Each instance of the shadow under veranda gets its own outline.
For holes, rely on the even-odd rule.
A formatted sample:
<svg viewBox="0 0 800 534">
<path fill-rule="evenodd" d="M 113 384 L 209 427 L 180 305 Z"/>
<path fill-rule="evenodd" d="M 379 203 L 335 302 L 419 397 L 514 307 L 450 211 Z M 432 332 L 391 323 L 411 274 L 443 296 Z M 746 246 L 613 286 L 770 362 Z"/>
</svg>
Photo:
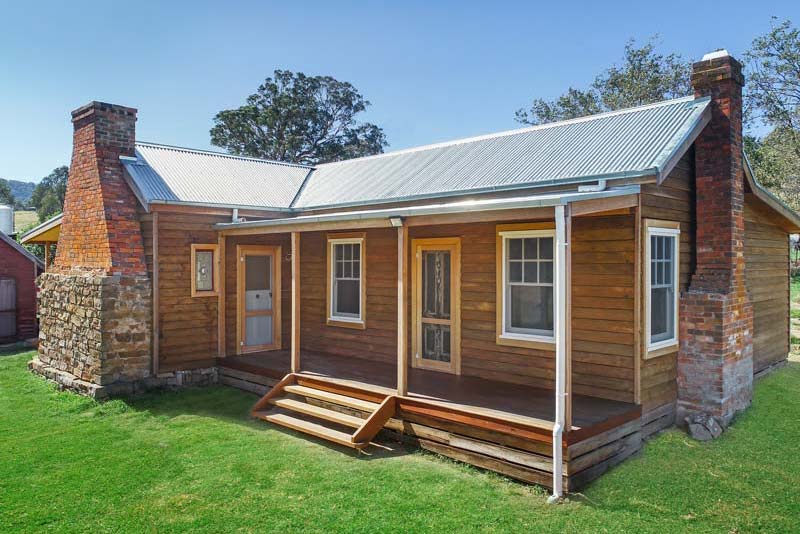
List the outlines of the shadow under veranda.
<svg viewBox="0 0 800 534">
<path fill-rule="evenodd" d="M 318 438 L 254 418 L 249 413 L 260 396 L 223 385 L 215 385 L 204 387 L 191 387 L 174 390 L 160 390 L 125 398 L 124 402 L 132 408 L 159 417 L 173 418 L 187 415 L 212 418 L 259 431 L 276 432 L 299 439 L 314 442 L 326 448 L 340 452 L 354 458 L 369 461 L 406 455 L 419 449 L 413 446 L 402 442 L 392 433 L 383 431 L 378 437 L 375 442 L 362 451 L 349 448 Z"/>
</svg>

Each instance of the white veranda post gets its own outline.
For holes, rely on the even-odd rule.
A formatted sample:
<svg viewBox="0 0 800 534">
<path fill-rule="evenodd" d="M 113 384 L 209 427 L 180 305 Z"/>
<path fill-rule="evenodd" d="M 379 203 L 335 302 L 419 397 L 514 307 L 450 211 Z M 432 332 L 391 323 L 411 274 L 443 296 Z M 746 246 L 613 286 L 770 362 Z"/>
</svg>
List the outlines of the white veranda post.
<svg viewBox="0 0 800 534">
<path fill-rule="evenodd" d="M 555 417 L 553 431 L 553 493 L 549 500 L 554 503 L 559 500 L 563 494 L 563 473 L 562 436 L 565 424 L 567 353 L 566 324 L 567 320 L 566 313 L 567 276 L 566 269 L 566 247 L 569 245 L 566 240 L 566 206 L 560 205 L 555 207 L 555 258 L 554 289 L 556 360 L 555 399 Z"/>
</svg>

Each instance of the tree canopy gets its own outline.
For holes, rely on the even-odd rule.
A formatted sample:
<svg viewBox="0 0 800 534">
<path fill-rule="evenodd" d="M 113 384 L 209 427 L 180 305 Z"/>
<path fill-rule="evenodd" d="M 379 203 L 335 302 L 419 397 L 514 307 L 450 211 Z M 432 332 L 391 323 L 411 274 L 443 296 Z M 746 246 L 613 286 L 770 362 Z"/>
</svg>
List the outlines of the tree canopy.
<svg viewBox="0 0 800 534">
<path fill-rule="evenodd" d="M 588 89 L 578 89 L 571 87 L 563 94 L 554 100 L 535 98 L 529 109 L 521 109 L 516 112 L 516 120 L 522 124 L 536 125 L 647 104 L 691 94 L 690 78 L 691 64 L 676 53 L 663 54 L 656 51 L 656 35 L 641 46 L 637 46 L 635 40 L 631 39 L 625 44 L 622 64 L 612 66 L 600 73 Z"/>
<path fill-rule="evenodd" d="M 0 205 L 5 205 L 13 207 L 15 204 L 15 200 L 13 195 L 9 184 L 7 180 L 0 178 Z"/>
<path fill-rule="evenodd" d="M 745 56 L 747 62 L 745 104 L 745 117 L 750 128 L 760 125 L 769 129 L 768 133 L 760 138 L 754 136 L 747 139 L 747 152 L 758 180 L 795 209 L 800 209 L 800 32 L 789 20 L 779 21 L 773 18 L 772 26 L 769 32 L 755 38 Z"/>
<path fill-rule="evenodd" d="M 212 144 L 221 147 L 234 154 L 294 163 L 313 164 L 381 153 L 387 144 L 383 130 L 374 124 L 358 121 L 356 117 L 371 105 L 352 84 L 339 81 L 329 76 L 310 76 L 285 70 L 275 70 L 272 78 L 268 77 L 255 93 L 249 96 L 244 105 L 238 108 L 220 111 L 214 118 L 214 125 L 210 132 Z"/>
<path fill-rule="evenodd" d="M 60 166 L 55 169 L 47 176 L 43 178 L 35 187 L 30 200 L 30 204 L 37 212 L 40 222 L 42 222 L 63 211 L 63 207 L 69 169 L 67 166 Z"/>
</svg>

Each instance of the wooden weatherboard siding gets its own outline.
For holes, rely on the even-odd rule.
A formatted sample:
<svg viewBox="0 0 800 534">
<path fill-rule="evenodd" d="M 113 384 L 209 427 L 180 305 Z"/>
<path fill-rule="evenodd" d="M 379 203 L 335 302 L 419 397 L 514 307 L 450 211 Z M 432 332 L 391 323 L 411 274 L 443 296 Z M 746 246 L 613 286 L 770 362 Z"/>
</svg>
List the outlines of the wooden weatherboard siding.
<svg viewBox="0 0 800 534">
<path fill-rule="evenodd" d="M 688 289 L 690 278 L 694 270 L 695 254 L 695 197 L 694 174 L 694 150 L 690 149 L 660 186 L 650 184 L 642 186 L 641 203 L 641 219 L 654 219 L 680 223 L 680 279 L 679 290 L 684 291 Z M 675 401 L 677 397 L 677 349 L 649 358 L 647 356 L 647 341 L 642 334 L 640 353 L 641 354 L 640 399 L 645 413 L 658 407 Z M 643 333 L 647 314 L 644 283 L 642 283 L 641 314 L 641 328 Z M 640 255 L 644 261 L 645 224 L 641 224 L 642 235 Z"/>
<path fill-rule="evenodd" d="M 191 244 L 217 244 L 217 234 L 212 227 L 214 223 L 227 221 L 230 217 L 182 212 L 171 212 L 163 211 L 158 214 L 158 272 L 159 372 L 214 366 L 217 353 L 217 299 L 192 297 L 191 281 L 192 277 Z M 148 272 L 153 275 L 153 213 L 140 215 Z"/>
<path fill-rule="evenodd" d="M 300 268 L 301 278 L 301 317 L 300 343 L 303 350 L 322 352 L 371 359 L 394 364 L 397 360 L 396 342 L 397 308 L 397 234 L 394 228 L 367 229 L 364 233 L 364 247 L 367 265 L 362 283 L 366 283 L 365 328 L 358 329 L 327 323 L 327 307 L 328 297 L 327 268 L 328 238 L 335 238 L 339 232 L 303 232 L 300 244 L 301 256 Z M 340 235 L 353 235 L 343 231 Z"/>
<path fill-rule="evenodd" d="M 572 224 L 572 384 L 574 393 L 629 402 L 634 402 L 634 328 L 635 217 L 631 215 L 574 218 Z"/>
<path fill-rule="evenodd" d="M 789 255 L 788 236 L 786 232 L 772 223 L 768 217 L 756 207 L 751 200 L 745 203 L 745 246 L 746 280 L 748 292 L 753 308 L 753 360 L 754 372 L 759 372 L 778 362 L 786 359 L 789 349 Z"/>
</svg>

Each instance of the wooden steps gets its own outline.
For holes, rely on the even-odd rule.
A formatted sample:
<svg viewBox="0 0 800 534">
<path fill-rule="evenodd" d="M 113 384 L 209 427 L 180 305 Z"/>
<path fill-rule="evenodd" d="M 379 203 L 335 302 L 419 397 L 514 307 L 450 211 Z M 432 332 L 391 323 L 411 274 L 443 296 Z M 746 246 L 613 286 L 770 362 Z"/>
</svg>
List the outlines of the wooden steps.
<svg viewBox="0 0 800 534">
<path fill-rule="evenodd" d="M 298 375 L 289 374 L 262 397 L 252 409 L 252 415 L 262 420 L 314 436 L 344 446 L 361 450 L 368 445 L 390 418 L 395 415 L 396 405 L 394 396 L 388 397 L 380 404 L 330 390 L 330 385 L 315 387 L 311 385 L 298 385 Z M 356 429 L 351 433 L 342 430 L 347 428 Z"/>
</svg>

